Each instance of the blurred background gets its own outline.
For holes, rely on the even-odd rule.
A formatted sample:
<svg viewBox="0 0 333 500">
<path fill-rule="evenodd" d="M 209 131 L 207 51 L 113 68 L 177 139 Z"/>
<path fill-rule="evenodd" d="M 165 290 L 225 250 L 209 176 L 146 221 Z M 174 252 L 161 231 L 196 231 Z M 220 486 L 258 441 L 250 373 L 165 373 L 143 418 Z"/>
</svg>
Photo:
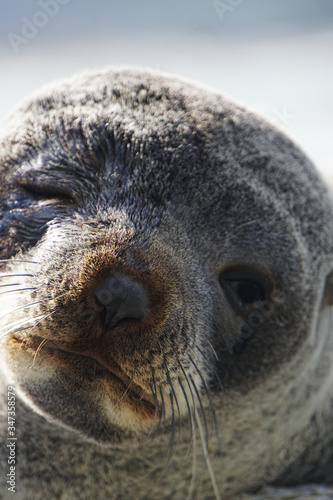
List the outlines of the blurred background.
<svg viewBox="0 0 333 500">
<path fill-rule="evenodd" d="M 102 67 L 109 64 L 146 66 L 182 75 L 218 89 L 251 106 L 289 132 L 314 161 L 333 187 L 333 159 L 332 155 L 333 127 L 333 0 L 325 0 L 94 0 L 14 0 L 8 1 L 0 0 L 0 119 L 31 91 L 48 82 L 87 68 Z"/>
</svg>

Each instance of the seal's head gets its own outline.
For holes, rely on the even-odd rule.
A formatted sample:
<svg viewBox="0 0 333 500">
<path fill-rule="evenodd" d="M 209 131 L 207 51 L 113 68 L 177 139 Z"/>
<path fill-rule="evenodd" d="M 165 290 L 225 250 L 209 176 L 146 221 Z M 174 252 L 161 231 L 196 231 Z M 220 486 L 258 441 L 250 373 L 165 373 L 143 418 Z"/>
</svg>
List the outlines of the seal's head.
<svg viewBox="0 0 333 500">
<path fill-rule="evenodd" d="M 44 89 L 25 103 L 6 122 L 0 147 L 1 197 L 1 320 L 2 356 L 6 367 L 26 403 L 57 425 L 73 428 L 85 438 L 104 443 L 126 443 L 130 438 L 144 441 L 161 419 L 167 425 L 179 418 L 189 429 L 210 406 L 218 427 L 225 459 L 223 480 L 246 485 L 280 477 L 303 478 L 310 470 L 305 458 L 294 474 L 290 466 L 315 442 L 314 459 L 324 456 L 324 440 L 317 442 L 321 423 L 311 429 L 308 422 L 325 420 L 332 391 L 332 346 L 329 314 L 332 301 L 333 237 L 333 208 L 327 191 L 309 161 L 290 140 L 264 120 L 217 93 L 182 80 L 149 71 L 111 69 L 85 74 Z M 212 462 L 218 484 L 221 464 L 216 456 Z"/>
</svg>

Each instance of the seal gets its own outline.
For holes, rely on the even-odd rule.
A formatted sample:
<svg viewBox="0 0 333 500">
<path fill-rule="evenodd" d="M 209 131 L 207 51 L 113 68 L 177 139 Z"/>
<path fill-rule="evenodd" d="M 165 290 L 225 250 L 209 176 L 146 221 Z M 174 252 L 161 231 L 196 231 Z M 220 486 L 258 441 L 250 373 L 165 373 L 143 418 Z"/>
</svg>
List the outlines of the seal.
<svg viewBox="0 0 333 500">
<path fill-rule="evenodd" d="M 3 124 L 0 148 L 1 245 L 0 312 L 2 381 L 1 386 L 1 486 L 5 499 L 16 492 L 16 498 L 141 499 L 227 498 L 268 485 L 281 486 L 333 481 L 333 362 L 332 312 L 333 302 L 333 211 L 331 195 L 309 160 L 288 137 L 255 113 L 215 91 L 179 78 L 145 69 L 109 68 L 79 75 L 44 88 L 22 104 Z"/>
</svg>

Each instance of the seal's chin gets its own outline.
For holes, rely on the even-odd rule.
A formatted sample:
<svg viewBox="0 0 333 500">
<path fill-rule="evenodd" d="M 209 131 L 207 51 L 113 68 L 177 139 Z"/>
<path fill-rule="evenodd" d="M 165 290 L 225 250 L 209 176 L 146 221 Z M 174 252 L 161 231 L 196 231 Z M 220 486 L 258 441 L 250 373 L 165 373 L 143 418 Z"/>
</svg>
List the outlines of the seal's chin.
<svg viewBox="0 0 333 500">
<path fill-rule="evenodd" d="M 158 420 L 158 414 L 153 395 L 147 392 L 127 375 L 115 361 L 107 364 L 90 356 L 71 352 L 68 348 L 51 341 L 47 341 L 36 336 L 18 337 L 12 336 L 7 345 L 7 352 L 9 352 L 14 370 L 13 373 L 26 397 L 27 402 L 31 401 L 36 410 L 48 417 L 53 418 L 71 427 L 83 431 L 82 425 L 89 431 L 95 427 L 88 422 L 93 419 L 99 435 L 101 427 L 105 433 L 104 441 L 108 440 L 107 434 L 123 432 L 145 433 Z"/>
</svg>

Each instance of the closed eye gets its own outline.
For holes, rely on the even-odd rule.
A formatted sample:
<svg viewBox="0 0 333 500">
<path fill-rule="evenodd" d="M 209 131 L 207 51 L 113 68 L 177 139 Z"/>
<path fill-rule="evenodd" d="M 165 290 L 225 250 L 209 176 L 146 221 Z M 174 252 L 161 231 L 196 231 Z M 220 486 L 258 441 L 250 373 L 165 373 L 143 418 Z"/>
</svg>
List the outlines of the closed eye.
<svg viewBox="0 0 333 500">
<path fill-rule="evenodd" d="M 65 198 L 72 199 L 68 191 L 60 186 L 44 185 L 38 185 L 26 183 L 20 183 L 21 186 L 27 191 L 32 194 L 41 196 L 47 198 Z"/>
<path fill-rule="evenodd" d="M 22 176 L 17 176 L 16 181 L 26 191 L 31 194 L 40 198 L 50 199 L 54 198 L 61 199 L 65 201 L 74 201 L 73 191 L 70 183 L 57 178 L 55 179 L 47 177 L 43 171 L 38 177 L 34 171 L 34 175 L 26 174 Z"/>
</svg>

